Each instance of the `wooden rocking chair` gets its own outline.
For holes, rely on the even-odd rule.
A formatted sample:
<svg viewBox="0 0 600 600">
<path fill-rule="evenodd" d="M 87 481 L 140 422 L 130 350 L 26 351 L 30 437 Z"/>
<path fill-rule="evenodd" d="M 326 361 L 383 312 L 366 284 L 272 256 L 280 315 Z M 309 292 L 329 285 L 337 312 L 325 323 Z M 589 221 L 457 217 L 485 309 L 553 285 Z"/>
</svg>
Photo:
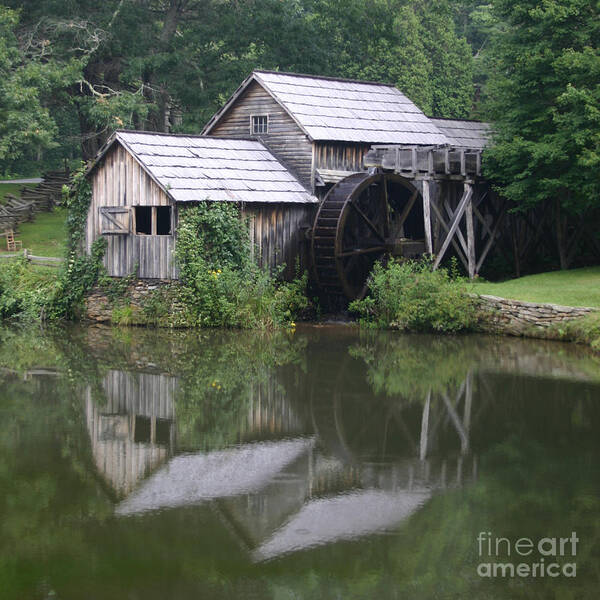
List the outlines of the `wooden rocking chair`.
<svg viewBox="0 0 600 600">
<path fill-rule="evenodd" d="M 15 240 L 13 229 L 6 231 L 7 250 L 10 252 L 16 252 L 22 248 L 22 240 Z"/>
</svg>

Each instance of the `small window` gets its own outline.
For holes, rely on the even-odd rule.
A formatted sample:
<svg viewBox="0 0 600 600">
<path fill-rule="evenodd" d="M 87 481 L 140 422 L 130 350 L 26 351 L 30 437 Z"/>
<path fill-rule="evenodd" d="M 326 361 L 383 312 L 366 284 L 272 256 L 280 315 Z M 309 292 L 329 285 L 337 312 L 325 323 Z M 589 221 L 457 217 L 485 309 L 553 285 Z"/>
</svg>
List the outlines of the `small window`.
<svg viewBox="0 0 600 600">
<path fill-rule="evenodd" d="M 147 235 L 152 235 L 152 207 L 144 206 L 135 206 L 135 214 L 136 234 Z"/>
<path fill-rule="evenodd" d="M 268 116 L 266 115 L 251 116 L 251 125 L 252 134 L 263 134 L 268 132 Z"/>
<path fill-rule="evenodd" d="M 135 206 L 135 233 L 139 235 L 171 235 L 171 211 L 172 207 L 168 206 L 150 207 L 152 206 Z"/>
<path fill-rule="evenodd" d="M 156 214 L 156 235 L 171 235 L 171 207 L 167 206 L 161 206 L 157 207 Z"/>
</svg>

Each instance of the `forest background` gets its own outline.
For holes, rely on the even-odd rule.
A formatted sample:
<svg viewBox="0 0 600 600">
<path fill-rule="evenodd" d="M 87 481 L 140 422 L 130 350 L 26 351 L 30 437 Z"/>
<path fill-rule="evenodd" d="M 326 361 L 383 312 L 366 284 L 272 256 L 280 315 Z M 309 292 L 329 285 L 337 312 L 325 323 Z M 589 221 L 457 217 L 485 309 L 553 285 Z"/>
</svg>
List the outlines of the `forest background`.
<svg viewBox="0 0 600 600">
<path fill-rule="evenodd" d="M 558 199 L 568 211 L 582 213 L 600 205 L 600 104 L 599 3 L 591 0 L 491 0 L 155 0 L 6 0 L 0 7 L 0 175 L 25 176 L 92 158 L 113 130 L 119 128 L 196 133 L 254 68 L 381 81 L 395 85 L 430 116 L 481 119 L 492 122 L 495 133 L 495 147 L 487 153 L 486 172 L 510 199 L 524 207 Z"/>
</svg>

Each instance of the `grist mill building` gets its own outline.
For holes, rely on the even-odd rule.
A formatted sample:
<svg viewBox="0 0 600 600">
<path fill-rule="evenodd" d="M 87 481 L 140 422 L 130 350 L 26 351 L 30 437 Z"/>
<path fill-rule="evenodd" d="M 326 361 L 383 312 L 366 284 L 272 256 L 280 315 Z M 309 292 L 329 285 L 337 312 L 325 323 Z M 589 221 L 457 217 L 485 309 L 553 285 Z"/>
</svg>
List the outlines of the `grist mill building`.
<svg viewBox="0 0 600 600">
<path fill-rule="evenodd" d="M 483 210 L 491 194 L 481 176 L 481 156 L 490 127 L 480 122 L 429 118 L 395 87 L 384 84 L 255 70 L 197 136 L 119 130 L 112 135 L 88 171 L 94 194 L 87 218 L 87 249 L 99 235 L 109 240 L 104 263 L 110 276 L 127 276 L 137 268 L 137 277 L 155 279 L 178 278 L 174 255 L 179 211 L 194 202 L 236 202 L 250 222 L 250 236 L 258 259 L 265 265 L 287 264 L 286 274 L 291 275 L 298 259 L 325 293 L 352 298 L 361 295 L 371 265 L 385 254 L 411 257 L 427 252 L 437 255 L 437 264 L 450 249 L 461 259 L 470 275 L 476 274 L 494 242 L 501 211 Z"/>
</svg>

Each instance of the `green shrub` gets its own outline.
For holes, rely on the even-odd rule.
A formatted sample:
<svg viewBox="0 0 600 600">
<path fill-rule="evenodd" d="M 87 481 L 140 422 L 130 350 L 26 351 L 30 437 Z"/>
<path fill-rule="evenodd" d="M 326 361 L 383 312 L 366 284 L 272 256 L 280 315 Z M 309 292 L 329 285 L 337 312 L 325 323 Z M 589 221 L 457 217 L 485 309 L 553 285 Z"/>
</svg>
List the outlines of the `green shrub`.
<svg viewBox="0 0 600 600">
<path fill-rule="evenodd" d="M 404 261 L 392 260 L 386 265 L 376 264 L 370 276 L 368 284 L 369 294 L 365 299 L 352 302 L 349 308 L 360 315 L 361 323 L 381 327 L 394 328 L 408 331 L 453 333 L 474 327 L 476 320 L 476 309 L 473 299 L 467 294 L 464 284 L 459 278 L 452 276 L 444 269 L 432 271 L 430 261 Z"/>
<path fill-rule="evenodd" d="M 588 315 L 564 322 L 557 326 L 550 327 L 549 337 L 553 337 L 567 341 L 573 341 L 591 346 L 596 352 L 600 352 L 600 312 L 595 312 Z"/>
<path fill-rule="evenodd" d="M 238 205 L 207 202 L 181 211 L 175 252 L 180 271 L 181 284 L 178 301 L 186 307 L 185 318 L 189 325 L 204 327 L 270 328 L 293 325 L 294 319 L 309 306 L 306 291 L 308 279 L 306 274 L 289 283 L 280 281 L 279 274 L 260 267 L 251 259 L 250 244 L 247 225 L 240 217 Z"/>
<path fill-rule="evenodd" d="M 15 260 L 3 261 L 0 265 L 0 319 L 24 319 L 32 321 L 44 320 L 54 313 L 54 300 L 58 281 L 56 273 L 47 267 L 36 267 L 29 265 L 23 257 Z"/>
<path fill-rule="evenodd" d="M 111 318 L 113 323 L 117 325 L 131 325 L 136 322 L 135 317 L 135 312 L 132 306 L 128 305 L 120 304 L 113 308 Z"/>
</svg>

